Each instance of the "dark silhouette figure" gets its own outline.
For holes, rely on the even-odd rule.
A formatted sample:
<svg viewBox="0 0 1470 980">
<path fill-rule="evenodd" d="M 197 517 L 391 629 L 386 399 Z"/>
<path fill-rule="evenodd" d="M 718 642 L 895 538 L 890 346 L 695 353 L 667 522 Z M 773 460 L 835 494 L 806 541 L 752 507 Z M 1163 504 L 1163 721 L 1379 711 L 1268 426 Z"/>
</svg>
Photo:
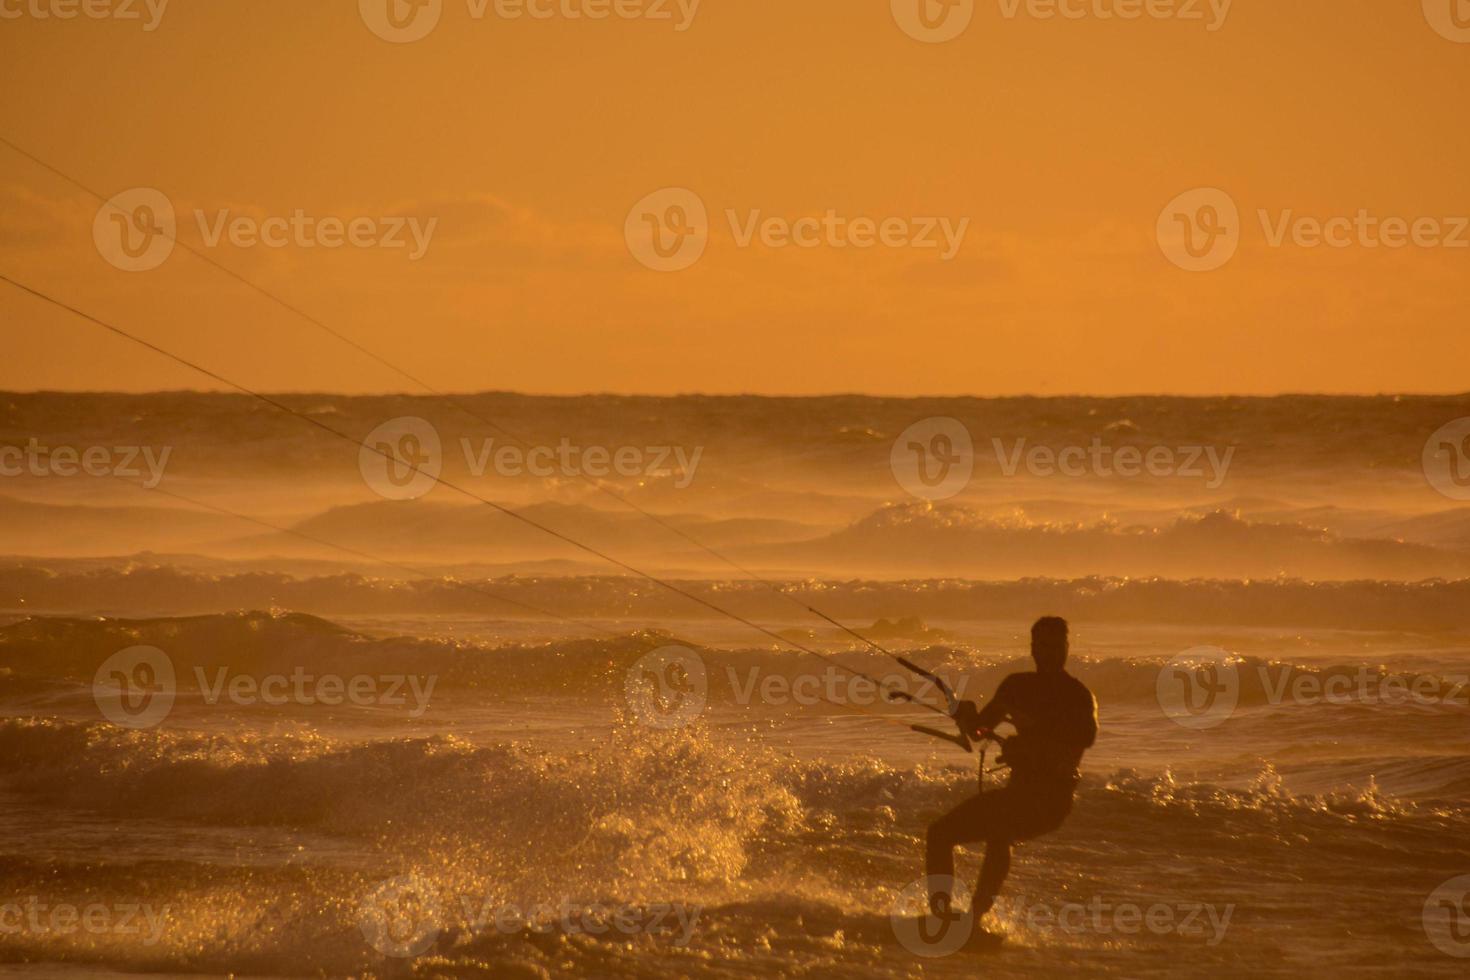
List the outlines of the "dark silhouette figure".
<svg viewBox="0 0 1470 980">
<path fill-rule="evenodd" d="M 927 833 L 926 874 L 952 880 L 954 868 L 953 850 L 958 844 L 985 841 L 985 858 L 970 911 L 976 924 L 992 907 L 1009 870 L 1012 844 L 1057 830 L 1071 811 L 1081 755 L 1094 744 L 1097 732 L 1096 700 L 1088 688 L 1064 669 L 1069 646 L 1067 621 L 1058 617 L 1042 617 L 1032 627 L 1032 654 L 1037 670 L 1006 676 L 985 708 L 977 710 L 974 702 L 962 702 L 955 715 L 959 726 L 973 738 L 980 738 L 1005 721 L 1015 726 L 1016 734 L 1005 741 L 1004 759 L 1012 772 L 1005 788 L 976 795 L 933 823 Z M 948 919 L 952 895 L 936 890 L 930 894 L 931 911 Z"/>
</svg>

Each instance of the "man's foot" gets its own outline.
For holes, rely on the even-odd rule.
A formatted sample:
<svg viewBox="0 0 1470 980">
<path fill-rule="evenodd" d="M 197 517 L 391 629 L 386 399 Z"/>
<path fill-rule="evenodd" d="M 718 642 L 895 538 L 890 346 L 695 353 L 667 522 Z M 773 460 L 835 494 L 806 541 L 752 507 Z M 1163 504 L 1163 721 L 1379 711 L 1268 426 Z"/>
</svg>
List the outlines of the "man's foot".
<svg viewBox="0 0 1470 980">
<path fill-rule="evenodd" d="M 965 952 L 978 953 L 992 951 L 999 948 L 1005 941 L 1005 937 L 1003 933 L 989 931 L 977 921 L 973 926 L 971 933 L 963 948 Z"/>
</svg>

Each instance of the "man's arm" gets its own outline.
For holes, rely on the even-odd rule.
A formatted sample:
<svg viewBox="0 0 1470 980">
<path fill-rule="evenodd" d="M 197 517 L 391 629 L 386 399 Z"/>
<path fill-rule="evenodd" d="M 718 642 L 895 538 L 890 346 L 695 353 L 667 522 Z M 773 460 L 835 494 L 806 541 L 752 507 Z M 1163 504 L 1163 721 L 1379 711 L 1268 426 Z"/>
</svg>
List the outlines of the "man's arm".
<svg viewBox="0 0 1470 980">
<path fill-rule="evenodd" d="M 1085 717 L 1079 726 L 1079 739 L 1083 748 L 1090 748 L 1094 745 L 1099 730 L 1096 699 L 1091 692 L 1084 688 L 1087 706 Z"/>
<path fill-rule="evenodd" d="M 995 693 L 983 708 L 977 708 L 974 702 L 967 701 L 961 702 L 955 718 L 962 730 L 972 738 L 978 737 L 982 731 L 993 729 L 1005 719 L 1008 713 L 1012 677 L 1007 677 L 998 687 Z"/>
</svg>

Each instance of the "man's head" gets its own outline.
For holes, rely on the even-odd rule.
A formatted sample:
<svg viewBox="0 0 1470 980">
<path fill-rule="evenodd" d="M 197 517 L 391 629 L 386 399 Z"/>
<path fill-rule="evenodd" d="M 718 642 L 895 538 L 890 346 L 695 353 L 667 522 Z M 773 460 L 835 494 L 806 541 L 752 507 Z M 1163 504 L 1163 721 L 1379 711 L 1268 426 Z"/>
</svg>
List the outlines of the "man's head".
<svg viewBox="0 0 1470 980">
<path fill-rule="evenodd" d="M 1038 672 L 1049 672 L 1062 670 L 1068 654 L 1068 624 L 1064 618 L 1053 616 L 1046 616 L 1037 620 L 1033 625 L 1031 633 L 1031 650 Z"/>
</svg>

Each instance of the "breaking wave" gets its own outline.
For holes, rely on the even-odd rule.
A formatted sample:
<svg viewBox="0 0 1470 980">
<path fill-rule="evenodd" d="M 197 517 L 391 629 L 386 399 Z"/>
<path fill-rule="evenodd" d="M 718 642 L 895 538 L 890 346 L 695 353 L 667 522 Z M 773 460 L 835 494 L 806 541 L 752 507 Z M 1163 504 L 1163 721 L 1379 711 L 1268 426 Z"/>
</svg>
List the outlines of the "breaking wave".
<svg viewBox="0 0 1470 980">
<path fill-rule="evenodd" d="M 1075 579 L 1035 578 L 1001 582 L 929 577 L 904 581 L 798 580 L 779 583 L 783 591 L 846 621 L 871 622 L 875 617 L 978 620 L 1029 620 L 1038 609 L 1053 610 L 1082 622 L 1315 627 L 1338 629 L 1427 631 L 1470 628 L 1470 578 L 1417 581 L 1316 581 L 1279 577 L 1242 580 L 1096 576 Z M 516 619 L 529 615 L 498 597 L 532 605 L 566 617 L 656 621 L 713 617 L 711 610 L 629 578 L 528 576 L 398 579 L 346 574 L 302 578 L 278 573 L 212 573 L 135 560 L 121 566 L 77 570 L 18 564 L 0 566 L 0 608 L 56 611 L 126 609 L 181 614 L 282 607 L 323 616 L 362 614 L 469 614 Z M 791 614 L 792 606 L 758 582 L 683 580 L 680 587 L 746 616 L 778 621 Z M 542 619 L 550 628 L 586 635 L 576 624 Z"/>
</svg>

